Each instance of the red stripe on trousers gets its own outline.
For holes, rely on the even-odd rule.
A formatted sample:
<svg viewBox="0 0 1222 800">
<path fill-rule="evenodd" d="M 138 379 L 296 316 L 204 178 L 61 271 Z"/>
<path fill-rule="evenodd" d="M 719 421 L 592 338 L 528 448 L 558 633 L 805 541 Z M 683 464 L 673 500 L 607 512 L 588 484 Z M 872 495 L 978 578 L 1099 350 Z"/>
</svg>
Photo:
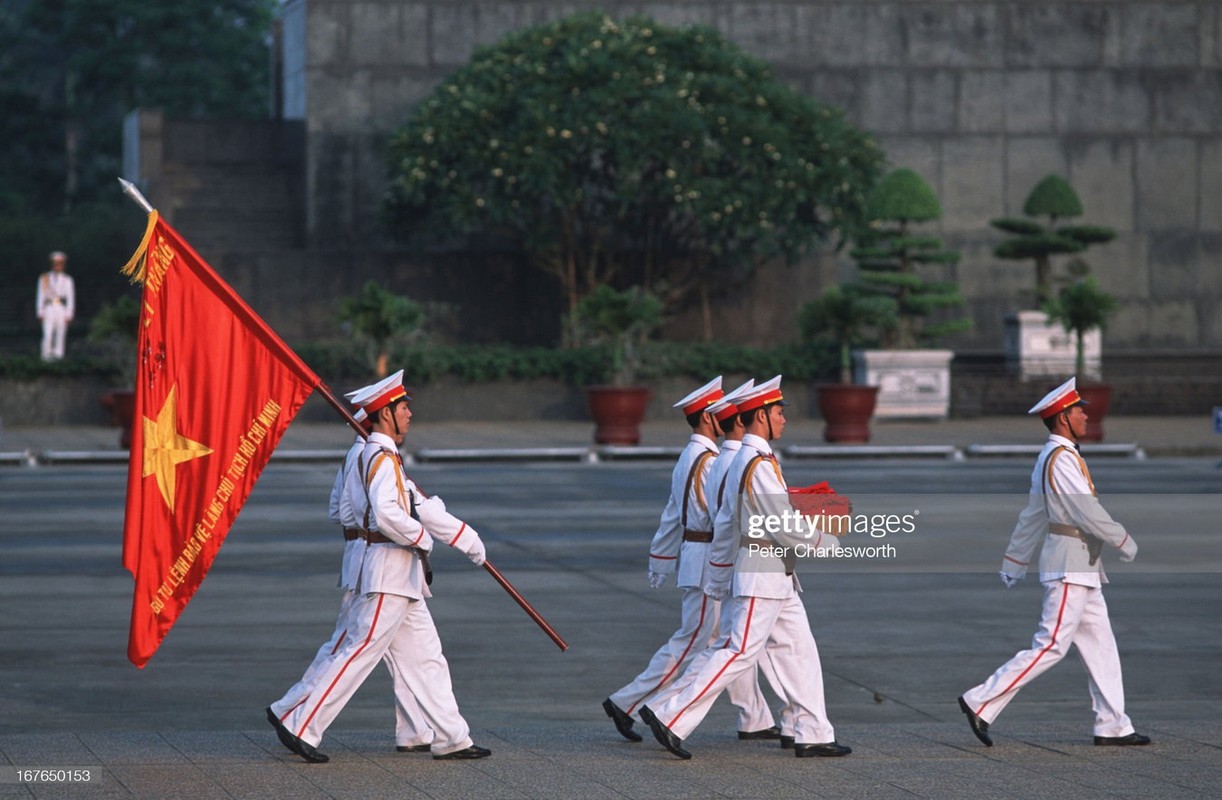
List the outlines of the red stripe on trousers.
<svg viewBox="0 0 1222 800">
<path fill-rule="evenodd" d="M 1007 688 L 992 699 L 985 702 L 975 713 L 979 716 L 988 704 L 997 698 L 1006 694 L 1020 681 L 1057 642 L 1057 636 L 1062 623 L 1064 608 L 1066 604 L 1068 593 L 1068 584 L 1063 583 L 1063 594 L 1058 613 L 1057 623 L 1052 634 L 1052 638 L 1049 644 L 1043 648 L 1033 661 L 1011 683 Z"/>
<path fill-rule="evenodd" d="M 384 598 L 384 594 L 379 594 L 373 621 L 366 639 L 357 649 L 344 665 L 323 694 L 315 708 L 310 714 L 296 734 L 299 738 L 302 735 L 320 708 L 352 662 L 359 656 L 368 645 L 374 634 L 376 628 Z"/>
<path fill-rule="evenodd" d="M 692 705 L 699 701 L 702 697 L 742 653 L 741 649 L 735 653 L 700 692 L 695 696 L 691 702 L 677 713 L 667 725 L 668 728 L 673 726 Z M 749 606 L 747 619 L 744 629 L 742 649 L 746 647 L 749 637 L 752 616 L 756 598 L 752 597 Z"/>
<path fill-rule="evenodd" d="M 702 603 L 699 620 L 695 630 L 681 655 L 674 665 L 659 682 L 655 687 L 644 695 L 626 711 L 629 714 L 633 713 L 634 709 L 647 697 L 657 691 L 669 681 L 691 649 L 693 644 L 703 625 L 708 597 L 702 594 Z"/>
</svg>

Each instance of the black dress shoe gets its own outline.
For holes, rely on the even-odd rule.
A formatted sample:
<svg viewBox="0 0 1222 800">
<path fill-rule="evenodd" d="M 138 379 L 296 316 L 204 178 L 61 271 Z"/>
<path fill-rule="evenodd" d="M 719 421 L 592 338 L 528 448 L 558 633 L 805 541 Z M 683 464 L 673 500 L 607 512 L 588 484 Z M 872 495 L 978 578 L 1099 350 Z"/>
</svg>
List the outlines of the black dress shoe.
<svg viewBox="0 0 1222 800">
<path fill-rule="evenodd" d="M 679 758 L 685 760 L 691 759 L 691 753 L 681 748 L 681 739 L 674 734 L 669 728 L 665 726 L 647 706 L 641 706 L 639 713 L 643 721 L 648 724 L 656 739 L 670 752 Z"/>
<path fill-rule="evenodd" d="M 617 730 L 625 739 L 634 742 L 638 742 L 642 741 L 641 735 L 632 730 L 634 725 L 634 721 L 629 715 L 616 705 L 609 698 L 603 701 L 602 706 L 608 717 L 612 719 Z"/>
<path fill-rule="evenodd" d="M 433 756 L 433 760 L 470 760 L 484 758 L 491 755 L 491 750 L 474 745 L 472 745 L 464 749 L 448 753 Z"/>
<path fill-rule="evenodd" d="M 794 749 L 795 743 L 795 737 L 791 736 L 782 735 L 779 737 L 780 741 L 780 747 L 783 749 L 787 749 L 791 750 Z"/>
<path fill-rule="evenodd" d="M 329 757 L 298 737 L 291 733 L 268 706 L 267 711 L 268 718 L 275 728 L 279 739 L 284 746 L 310 763 L 325 763 L 329 761 Z"/>
<path fill-rule="evenodd" d="M 769 728 L 755 731 L 737 731 L 738 739 L 743 740 L 776 740 L 781 738 L 780 728 L 775 725 Z"/>
<path fill-rule="evenodd" d="M 1151 743 L 1151 738 L 1134 732 L 1126 736 L 1120 737 L 1108 737 L 1094 736 L 1094 744 L 1097 746 L 1143 746 Z"/>
<path fill-rule="evenodd" d="M 296 753 L 290 739 L 290 734 L 270 707 L 265 708 L 268 721 L 276 730 L 279 741 L 291 752 Z"/>
<path fill-rule="evenodd" d="M 432 749 L 430 744 L 420 744 L 416 745 L 407 746 L 397 745 L 396 748 L 396 752 L 405 753 L 421 753 L 428 752 Z"/>
<path fill-rule="evenodd" d="M 993 742 L 988 733 L 989 724 L 980 718 L 971 708 L 961 696 L 958 700 L 959 707 L 968 718 L 969 726 L 976 737 L 984 744 L 989 747 L 993 746 Z"/>
<path fill-rule="evenodd" d="M 809 744 L 795 743 L 794 748 L 795 756 L 799 758 L 808 757 L 839 757 L 851 754 L 851 748 L 839 744 L 835 741 L 828 743 Z"/>
</svg>

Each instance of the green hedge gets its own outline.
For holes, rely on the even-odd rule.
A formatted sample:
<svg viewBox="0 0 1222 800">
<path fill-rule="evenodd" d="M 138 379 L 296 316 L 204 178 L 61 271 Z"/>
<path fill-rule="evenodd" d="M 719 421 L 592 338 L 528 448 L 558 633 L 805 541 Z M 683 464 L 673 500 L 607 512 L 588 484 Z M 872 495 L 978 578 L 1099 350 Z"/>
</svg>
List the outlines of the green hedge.
<svg viewBox="0 0 1222 800">
<path fill-rule="evenodd" d="M 38 356 L 24 355 L 0 355 L 0 378 L 19 380 L 31 380 L 42 377 L 89 377 L 93 376 L 111 378 L 117 377 L 120 371 L 109 364 L 93 358 L 68 356 L 63 361 L 43 362 Z"/>
<path fill-rule="evenodd" d="M 448 377 L 472 383 L 506 380 L 552 379 L 576 386 L 608 381 L 611 360 L 604 348 L 563 349 L 501 345 L 416 345 L 392 352 L 392 366 L 404 369 L 409 382 L 417 386 Z M 808 381 L 827 379 L 835 376 L 835 357 L 829 348 L 807 345 L 784 345 L 769 349 L 724 344 L 651 342 L 643 348 L 643 363 L 639 377 L 643 382 L 667 377 L 689 377 L 700 381 L 717 374 L 750 375 L 762 380 L 781 373 L 791 380 Z M 368 362 L 360 348 L 346 342 L 313 342 L 295 346 L 305 363 L 325 379 L 338 385 L 364 381 L 369 377 Z M 115 377 L 119 372 L 103 359 L 84 356 L 69 357 L 63 361 L 47 363 L 32 355 L 0 356 L 0 377 L 25 381 L 44 376 L 80 377 L 85 376 Z"/>
</svg>

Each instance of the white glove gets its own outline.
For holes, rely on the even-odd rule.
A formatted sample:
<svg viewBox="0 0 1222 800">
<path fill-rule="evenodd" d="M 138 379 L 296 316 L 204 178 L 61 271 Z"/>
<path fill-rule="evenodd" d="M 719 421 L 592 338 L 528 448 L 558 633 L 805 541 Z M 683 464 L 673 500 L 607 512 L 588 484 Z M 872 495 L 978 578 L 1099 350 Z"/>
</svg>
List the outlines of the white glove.
<svg viewBox="0 0 1222 800">
<path fill-rule="evenodd" d="M 485 563 L 486 555 L 485 545 L 481 540 L 477 539 L 469 552 L 467 552 L 467 557 L 477 566 L 481 566 Z"/>
<path fill-rule="evenodd" d="M 1004 572 L 999 572 L 999 575 L 1003 583 L 1007 589 L 1012 588 L 1018 584 L 1022 580 L 1021 578 L 1012 576 Z"/>
<path fill-rule="evenodd" d="M 1132 562 L 1135 558 L 1138 551 L 1136 543 L 1130 538 L 1121 551 L 1119 558 L 1120 561 L 1125 563 Z"/>
<path fill-rule="evenodd" d="M 715 601 L 721 602 L 728 597 L 730 593 L 729 586 L 721 584 L 709 585 L 705 587 L 704 592 L 706 596 Z"/>
<path fill-rule="evenodd" d="M 667 576 L 666 574 L 651 571 L 648 573 L 649 579 L 649 584 L 651 589 L 660 589 L 665 583 Z"/>
</svg>

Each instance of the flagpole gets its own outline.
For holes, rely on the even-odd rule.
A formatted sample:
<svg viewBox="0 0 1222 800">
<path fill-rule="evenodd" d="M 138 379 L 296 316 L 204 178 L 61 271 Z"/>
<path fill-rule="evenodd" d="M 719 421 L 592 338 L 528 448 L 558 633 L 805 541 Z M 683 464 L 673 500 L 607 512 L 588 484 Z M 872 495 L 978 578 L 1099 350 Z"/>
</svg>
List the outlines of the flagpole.
<svg viewBox="0 0 1222 800">
<path fill-rule="evenodd" d="M 350 426 L 363 438 L 368 438 L 368 431 L 355 418 L 349 409 L 348 405 L 337 397 L 327 384 L 320 382 L 317 389 L 325 400 L 334 408 L 335 408 Z"/>
</svg>

